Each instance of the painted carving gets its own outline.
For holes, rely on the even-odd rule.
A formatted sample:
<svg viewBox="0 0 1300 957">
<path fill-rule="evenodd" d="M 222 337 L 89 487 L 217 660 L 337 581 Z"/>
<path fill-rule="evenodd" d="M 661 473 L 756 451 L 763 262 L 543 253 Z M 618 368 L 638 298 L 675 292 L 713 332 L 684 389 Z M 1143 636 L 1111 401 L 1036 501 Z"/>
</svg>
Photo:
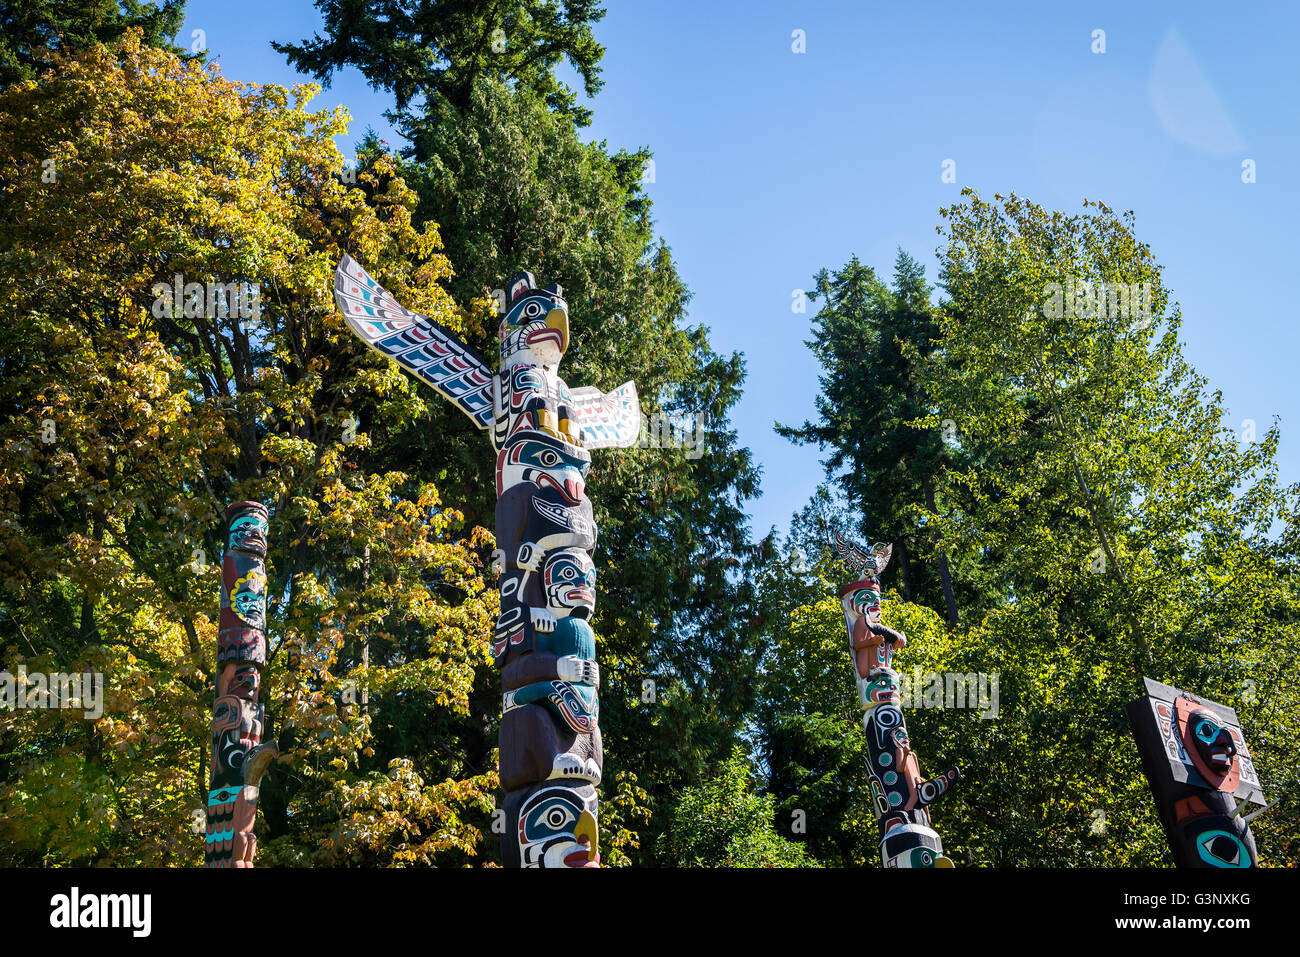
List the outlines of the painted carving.
<svg viewBox="0 0 1300 957">
<path fill-rule="evenodd" d="M 1258 865 L 1257 850 L 1248 823 L 1268 808 L 1235 709 L 1144 677 L 1145 695 L 1126 705 L 1126 711 L 1177 867 L 1249 868 Z"/>
<path fill-rule="evenodd" d="M 941 839 L 931 826 L 928 807 L 946 793 L 959 777 L 955 768 L 931 780 L 922 778 L 917 757 L 911 749 L 901 706 L 898 674 L 892 667 L 893 654 L 907 644 L 904 634 L 881 624 L 880 576 L 892 555 L 892 546 L 880 543 L 865 549 L 835 534 L 835 545 L 842 559 L 860 578 L 843 586 L 839 592 L 844 613 L 867 744 L 866 764 L 880 840 L 881 859 L 886 868 L 913 867 L 953 867 L 951 860 L 944 855 Z"/>
<path fill-rule="evenodd" d="M 586 492 L 593 449 L 632 446 L 639 438 L 640 412 L 635 386 L 631 381 L 606 394 L 595 388 L 570 389 L 556 371 L 569 344 L 568 307 L 558 284 L 539 288 L 532 274 L 522 271 L 506 287 L 506 310 L 499 327 L 499 368 L 494 374 L 483 356 L 434 321 L 404 309 L 350 257 L 344 258 L 335 274 L 336 302 L 354 332 L 378 353 L 392 359 L 462 409 L 478 427 L 489 432 L 496 458 L 496 570 L 499 575 L 500 611 L 493 635 L 493 654 L 502 676 L 503 706 L 498 750 L 507 826 L 502 841 L 503 863 L 509 867 L 599 867 L 597 788 L 603 764 L 599 719 L 596 637 L 589 623 L 595 607 L 594 553 L 598 531 Z"/>
<path fill-rule="evenodd" d="M 206 820 L 205 867 L 252 867 L 256 848 L 254 828 L 261 778 L 277 754 L 275 745 L 261 743 L 265 720 L 264 705 L 258 700 L 267 652 L 265 630 L 267 511 L 259 502 L 239 502 L 226 510 L 227 532 L 223 563 L 210 781 Z"/>
</svg>

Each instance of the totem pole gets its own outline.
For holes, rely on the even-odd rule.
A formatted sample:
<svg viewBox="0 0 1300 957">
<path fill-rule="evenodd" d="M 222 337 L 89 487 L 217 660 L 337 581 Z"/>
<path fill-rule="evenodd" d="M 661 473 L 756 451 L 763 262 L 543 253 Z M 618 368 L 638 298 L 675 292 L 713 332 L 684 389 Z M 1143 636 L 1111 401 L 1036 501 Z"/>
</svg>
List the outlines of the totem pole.
<svg viewBox="0 0 1300 957">
<path fill-rule="evenodd" d="M 504 866 L 542 868 L 599 866 L 597 787 L 603 764 L 597 693 L 599 677 L 591 619 L 595 605 L 594 549 L 598 532 L 585 491 L 592 449 L 633 446 L 639 438 L 640 412 L 634 383 L 628 382 L 608 394 L 593 388 L 569 389 L 556 371 L 568 344 L 568 310 L 559 285 L 538 288 L 532 273 L 522 272 L 509 282 L 499 333 L 500 368 L 494 375 L 485 358 L 436 322 L 404 309 L 352 259 L 346 255 L 335 273 L 335 300 L 354 333 L 381 355 L 390 358 L 459 407 L 481 429 L 489 430 L 496 457 L 496 549 L 492 565 L 499 576 L 500 607 L 492 650 L 502 676 L 503 704 L 499 740 L 500 779 L 505 795 Z"/>
<path fill-rule="evenodd" d="M 1125 709 L 1176 865 L 1182 867 L 1247 868 L 1257 866 L 1257 851 L 1248 823 L 1268 808 L 1236 712 L 1229 707 L 1144 677 L 1145 695 L 1129 703 Z M 1242 815 L 1252 804 L 1262 806 L 1248 815 Z"/>
<path fill-rule="evenodd" d="M 268 512 L 259 502 L 239 502 L 226 510 L 226 545 L 223 559 L 210 782 L 206 821 L 205 867 L 252 867 L 256 848 L 254 830 L 260 781 L 277 754 L 274 743 L 261 744 L 265 718 L 264 705 L 259 702 L 261 679 L 267 658 L 265 630 L 266 575 L 264 566 L 267 544 Z"/>
<path fill-rule="evenodd" d="M 885 868 L 953 867 L 952 861 L 944 855 L 940 837 L 931 827 L 927 807 L 949 790 L 959 776 L 955 768 L 933 779 L 923 780 L 916 755 L 911 750 L 900 703 L 899 677 L 892 667 L 892 654 L 907 643 L 904 634 L 881 624 L 880 576 L 891 556 L 893 546 L 879 543 L 865 549 L 834 534 L 839 555 L 859 578 L 839 589 L 855 671 L 859 705 L 864 711 L 863 723 L 867 744 L 866 764 L 879 833 L 881 857 Z"/>
</svg>

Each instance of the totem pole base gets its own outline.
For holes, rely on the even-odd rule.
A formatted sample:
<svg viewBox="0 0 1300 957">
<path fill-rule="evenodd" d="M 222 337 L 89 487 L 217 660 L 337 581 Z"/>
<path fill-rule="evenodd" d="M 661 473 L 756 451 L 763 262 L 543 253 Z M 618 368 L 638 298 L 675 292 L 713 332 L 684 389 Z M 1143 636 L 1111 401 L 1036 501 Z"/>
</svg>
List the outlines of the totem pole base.
<svg viewBox="0 0 1300 957">
<path fill-rule="evenodd" d="M 599 867 L 598 796 L 594 785 L 555 781 L 545 781 L 536 785 L 506 794 L 505 800 L 506 832 L 502 838 L 502 857 L 504 866 L 511 868 L 554 868 Z"/>
</svg>

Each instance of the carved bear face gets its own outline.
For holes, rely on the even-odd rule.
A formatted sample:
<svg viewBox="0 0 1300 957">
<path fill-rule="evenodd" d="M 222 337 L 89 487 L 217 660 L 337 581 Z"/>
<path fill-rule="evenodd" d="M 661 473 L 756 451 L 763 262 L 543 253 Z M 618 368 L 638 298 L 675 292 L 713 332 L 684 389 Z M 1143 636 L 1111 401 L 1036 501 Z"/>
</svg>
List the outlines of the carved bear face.
<svg viewBox="0 0 1300 957">
<path fill-rule="evenodd" d="M 594 612 L 596 598 L 595 588 L 596 572 L 590 556 L 581 548 L 562 548 L 547 555 L 544 570 L 544 585 L 548 608 L 557 618 L 574 617 L 589 620 Z"/>
</svg>

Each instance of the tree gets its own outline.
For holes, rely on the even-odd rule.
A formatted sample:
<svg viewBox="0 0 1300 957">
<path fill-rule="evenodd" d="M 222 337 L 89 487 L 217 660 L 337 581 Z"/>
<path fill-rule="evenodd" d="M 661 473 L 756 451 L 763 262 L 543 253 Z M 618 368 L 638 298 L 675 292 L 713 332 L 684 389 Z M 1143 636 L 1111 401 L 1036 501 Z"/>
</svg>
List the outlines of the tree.
<svg viewBox="0 0 1300 957">
<path fill-rule="evenodd" d="M 816 277 L 813 297 L 825 303 L 814 319 L 813 336 L 807 343 L 824 367 L 817 404 L 819 420 L 794 428 L 777 424 L 776 432 L 800 444 L 815 444 L 833 451 L 824 464 L 828 478 L 835 479 L 864 520 L 863 534 L 892 543 L 903 594 L 909 600 L 941 604 L 951 625 L 958 622 L 958 605 L 948 558 L 917 504 L 922 502 L 933 512 L 937 507 L 934 476 L 952 455 L 939 430 L 916 425 L 934 410 L 917 380 L 916 364 L 930 353 L 937 330 L 923 268 L 900 249 L 891 290 L 855 257 L 834 275 L 823 269 Z"/>
<path fill-rule="evenodd" d="M 459 111 L 468 107 L 478 84 L 485 81 L 508 83 L 542 97 L 549 107 L 583 127 L 589 123 L 590 111 L 578 105 L 573 91 L 555 77 L 553 70 L 563 58 L 581 75 L 585 94 L 593 97 L 602 85 L 598 63 L 605 49 L 593 39 L 591 26 L 605 15 L 595 0 L 512 0 L 487 4 L 478 0 L 385 0 L 379 3 L 358 3 L 347 0 L 316 0 L 325 21 L 324 32 L 303 43 L 272 43 L 299 70 L 327 83 L 334 70 L 355 65 L 375 88 L 392 90 L 398 110 L 389 117 L 408 135 L 447 106 Z"/>
<path fill-rule="evenodd" d="M 0 88 L 36 76 L 45 62 L 43 51 L 79 49 L 97 43 L 109 43 L 119 40 L 130 30 L 140 30 L 143 43 L 180 54 L 171 42 L 184 21 L 184 0 L 75 0 L 0 0 Z"/>
<path fill-rule="evenodd" d="M 771 798 L 753 793 L 749 765 L 743 752 L 737 749 L 706 779 L 686 789 L 680 794 L 667 827 L 659 838 L 659 855 L 663 862 L 686 867 L 807 867 L 813 863 L 800 845 L 780 837 L 773 828 L 773 802 Z"/>
<path fill-rule="evenodd" d="M 383 159 L 351 190 L 339 178 L 343 160 L 331 141 L 347 127 L 343 111 L 308 112 L 314 88 L 249 87 L 143 43 L 135 32 L 116 46 L 53 54 L 41 78 L 0 92 L 0 299 L 8 316 L 0 341 L 0 643 L 5 671 L 100 671 L 106 680 L 104 716 L 87 722 L 71 711 L 16 711 L 0 718 L 0 814 L 6 863 L 175 864 L 202 858 L 191 812 L 204 806 L 218 596 L 221 511 L 231 501 L 254 498 L 271 506 L 268 707 L 282 756 L 262 788 L 259 860 L 264 863 L 396 863 L 474 860 L 482 844 L 496 770 L 472 764 L 460 739 L 447 733 L 448 715 L 466 715 L 474 669 L 486 666 L 496 595 L 484 587 L 482 563 L 492 544 L 427 481 L 376 464 L 376 452 L 426 406 L 414 384 L 357 344 L 333 309 L 331 276 L 344 248 L 364 256 L 381 281 L 417 309 L 472 335 L 488 304 L 459 308 L 437 282 L 449 272 L 435 231 L 411 226 L 415 197 Z"/>
<path fill-rule="evenodd" d="M 1278 486 L 1275 425 L 1257 442 L 1244 442 L 1225 424 L 1222 397 L 1183 358 L 1177 332 L 1181 321 L 1151 250 L 1135 237 L 1132 215 L 1118 216 L 1101 203 L 1085 203 L 1083 214 L 1052 213 L 1014 195 L 986 202 L 967 189 L 964 202 L 946 209 L 941 277 L 946 290 L 936 349 L 922 363 L 920 381 L 941 415 L 954 420 L 964 456 L 938 475 L 938 496 L 953 507 L 927 515 L 957 554 L 984 554 L 998 606 L 965 641 L 999 640 L 1000 650 L 986 646 L 987 660 L 1024 664 L 1039 690 L 1022 726 L 1032 741 L 1045 721 L 1070 751 L 1034 743 L 1021 766 L 1062 787 L 1043 801 L 1042 829 L 1059 832 L 1091 797 L 1071 801 L 1066 794 L 1092 794 L 1109 822 L 1149 818 L 1149 800 L 1131 784 L 1139 778 L 1121 707 L 1138 694 L 1143 674 L 1235 704 L 1251 728 L 1264 729 L 1257 761 L 1263 779 L 1287 787 L 1291 748 L 1279 749 L 1250 688 L 1262 687 L 1268 662 L 1295 654 L 1296 597 L 1290 561 L 1279 557 L 1272 530 L 1292 516 L 1297 489 Z M 1163 841 L 1154 836 L 1130 847 L 1136 862 L 1163 858 Z M 1076 753 L 1092 758 L 1063 782 L 1057 767 L 1076 767 Z"/>
</svg>

